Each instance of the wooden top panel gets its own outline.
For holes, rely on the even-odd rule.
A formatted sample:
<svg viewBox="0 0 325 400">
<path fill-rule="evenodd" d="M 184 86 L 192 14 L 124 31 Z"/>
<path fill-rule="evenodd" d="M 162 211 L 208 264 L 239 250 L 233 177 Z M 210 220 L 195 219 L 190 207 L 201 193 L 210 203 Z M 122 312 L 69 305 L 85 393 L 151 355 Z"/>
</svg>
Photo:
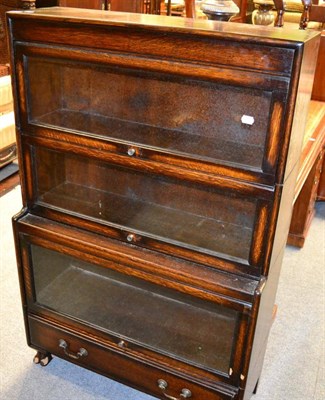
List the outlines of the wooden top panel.
<svg viewBox="0 0 325 400">
<path fill-rule="evenodd" d="M 290 44 L 305 42 L 318 34 L 314 32 L 305 30 L 267 27 L 244 24 L 205 20 L 197 19 L 199 20 L 177 17 L 172 17 L 155 15 L 92 10 L 57 7 L 42 8 L 31 11 L 14 11 L 9 13 L 10 18 L 36 18 L 46 20 L 53 20 L 75 23 L 89 23 L 99 25 L 129 26 L 134 25 L 141 28 L 159 31 L 179 32 L 190 34 L 229 37 L 236 35 L 236 40 L 244 41 L 247 40 L 266 43 L 267 39 L 271 42 L 278 41 L 292 43 Z"/>
<path fill-rule="evenodd" d="M 11 39 L 15 41 L 63 45 L 76 48 L 89 48 L 93 51 L 97 50 L 139 55 L 147 58 L 186 62 L 215 67 L 226 66 L 237 71 L 260 71 L 266 76 L 270 73 L 286 79 L 291 75 L 293 66 L 301 53 L 304 44 L 319 34 L 315 32 L 252 26 L 247 24 L 243 24 L 152 15 L 54 7 L 41 9 L 29 12 L 14 12 L 8 13 L 9 23 L 11 30 Z"/>
</svg>

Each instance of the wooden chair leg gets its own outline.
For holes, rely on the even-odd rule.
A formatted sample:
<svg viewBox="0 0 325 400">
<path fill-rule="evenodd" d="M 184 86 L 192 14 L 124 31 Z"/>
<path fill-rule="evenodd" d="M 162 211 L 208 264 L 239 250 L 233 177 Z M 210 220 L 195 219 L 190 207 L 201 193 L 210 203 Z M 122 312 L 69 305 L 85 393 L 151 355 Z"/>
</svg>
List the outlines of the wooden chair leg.
<svg viewBox="0 0 325 400">
<path fill-rule="evenodd" d="M 195 18 L 195 0 L 185 0 L 185 9 L 186 17 L 189 18 Z"/>
<path fill-rule="evenodd" d="M 309 21 L 309 16 L 312 3 L 311 0 L 302 0 L 302 1 L 304 8 L 304 9 L 302 13 L 299 25 L 299 29 L 303 29 L 302 30 L 306 29 Z"/>
<path fill-rule="evenodd" d="M 284 1 L 282 0 L 274 0 L 275 7 L 277 12 L 277 16 L 275 20 L 274 25 L 276 27 L 282 27 L 284 23 L 284 21 L 283 23 L 285 9 L 284 8 Z"/>
</svg>

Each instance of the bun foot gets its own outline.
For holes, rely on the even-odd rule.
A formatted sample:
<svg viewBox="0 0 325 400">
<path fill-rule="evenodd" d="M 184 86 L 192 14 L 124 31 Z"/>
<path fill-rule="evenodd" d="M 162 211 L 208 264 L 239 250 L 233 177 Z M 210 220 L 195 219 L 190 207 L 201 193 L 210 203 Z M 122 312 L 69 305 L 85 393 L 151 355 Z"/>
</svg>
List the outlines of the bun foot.
<svg viewBox="0 0 325 400">
<path fill-rule="evenodd" d="M 39 351 L 38 351 L 35 356 L 34 355 L 33 361 L 35 364 L 39 364 L 43 367 L 47 366 L 52 359 L 52 355 L 49 353 L 43 353 Z"/>
</svg>

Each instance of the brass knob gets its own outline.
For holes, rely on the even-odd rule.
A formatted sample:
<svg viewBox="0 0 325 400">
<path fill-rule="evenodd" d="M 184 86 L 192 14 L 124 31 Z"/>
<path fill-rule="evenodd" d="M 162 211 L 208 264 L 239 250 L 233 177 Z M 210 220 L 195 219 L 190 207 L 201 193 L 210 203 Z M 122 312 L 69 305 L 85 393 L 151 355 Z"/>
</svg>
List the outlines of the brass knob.
<svg viewBox="0 0 325 400">
<path fill-rule="evenodd" d="M 59 342 L 59 347 L 63 349 L 64 353 L 69 357 L 76 360 L 82 357 L 86 357 L 88 355 L 88 351 L 86 349 L 82 348 L 81 347 L 77 353 L 75 353 L 70 351 L 68 343 L 63 339 L 60 339 Z"/>
<path fill-rule="evenodd" d="M 191 391 L 188 389 L 184 388 L 182 389 L 180 394 L 177 398 L 167 393 L 166 391 L 168 387 L 168 386 L 167 382 L 163 379 L 159 379 L 157 382 L 159 389 L 161 389 L 163 393 L 161 394 L 165 395 L 163 396 L 170 400 L 176 400 L 187 399 L 191 397 L 192 395 Z"/>
<path fill-rule="evenodd" d="M 130 234 L 127 235 L 127 241 L 129 242 L 133 242 L 135 239 L 135 235 L 130 233 Z"/>
<path fill-rule="evenodd" d="M 134 148 L 129 148 L 127 152 L 128 155 L 131 156 L 135 155 L 136 151 L 136 149 Z"/>
<path fill-rule="evenodd" d="M 158 387 L 162 390 L 166 390 L 168 386 L 168 385 L 166 381 L 162 379 L 159 379 L 157 383 L 158 383 Z"/>
<path fill-rule="evenodd" d="M 185 389 L 182 389 L 180 396 L 184 398 L 190 398 L 192 395 L 191 391 L 189 389 L 183 388 Z"/>
</svg>

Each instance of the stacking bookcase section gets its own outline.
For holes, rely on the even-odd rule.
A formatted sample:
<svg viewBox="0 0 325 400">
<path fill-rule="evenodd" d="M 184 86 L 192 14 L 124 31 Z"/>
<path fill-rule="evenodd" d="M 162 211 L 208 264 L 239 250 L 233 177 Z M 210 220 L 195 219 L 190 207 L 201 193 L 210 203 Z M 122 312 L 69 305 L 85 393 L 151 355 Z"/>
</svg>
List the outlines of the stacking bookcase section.
<svg viewBox="0 0 325 400">
<path fill-rule="evenodd" d="M 87 56 L 76 50 L 72 56 L 71 51 L 59 48 L 49 50 L 53 55 L 51 60 L 48 48 L 20 46 L 19 50 L 25 58 L 25 67 L 28 71 L 27 104 L 29 109 L 28 123 L 33 126 L 73 132 L 79 135 L 90 135 L 103 138 L 113 143 L 127 143 L 131 149 L 135 146 L 133 155 L 175 164 L 193 160 L 193 168 L 204 169 L 202 163 L 219 164 L 267 174 L 275 174 L 275 161 L 270 151 L 274 136 L 280 137 L 280 127 L 282 122 L 285 92 L 276 91 L 279 82 L 270 81 L 269 87 L 256 89 L 257 79 L 253 75 L 250 87 L 242 88 L 222 83 L 218 80 L 198 73 L 193 76 L 176 76 L 166 72 L 160 72 L 164 65 L 162 61 L 156 61 L 158 72 L 147 71 L 145 62 L 140 61 L 135 58 L 127 61 L 137 63 L 137 69 L 116 67 L 117 61 L 123 62 L 123 55 L 98 57 L 98 62 L 87 66 Z M 51 96 L 49 97 L 43 87 L 51 87 Z M 277 118 L 270 123 L 271 114 L 276 114 Z M 170 70 L 174 69 L 171 61 Z M 182 68 L 190 67 L 185 64 Z"/>
<path fill-rule="evenodd" d="M 316 60 L 318 41 L 317 33 L 225 23 L 148 15 L 103 12 L 64 8 L 48 8 L 26 13 L 8 13 L 18 146 L 24 209 L 14 219 L 15 241 L 28 345 L 38 350 L 33 362 L 48 365 L 53 354 L 134 387 L 161 399 L 182 400 L 249 400 L 256 391 L 272 321 L 277 284 L 289 227 L 296 176 Z"/>
<path fill-rule="evenodd" d="M 151 162 L 113 155 L 100 149 L 100 142 L 96 147 L 94 140 L 88 146 L 32 137 L 22 137 L 26 178 L 31 183 L 27 189 L 27 203 L 38 214 L 106 234 L 137 245 L 157 250 L 227 270 L 237 270 L 247 274 L 260 275 L 264 263 L 267 246 L 274 234 L 273 230 L 269 228 L 272 212 L 277 205 L 280 188 L 276 189 L 252 185 L 202 173 L 194 174 L 187 170 L 163 165 L 157 171 Z M 89 154 L 89 147 L 93 147 L 91 158 Z"/>
<path fill-rule="evenodd" d="M 69 132 L 79 136 L 97 137 L 111 144 L 111 151 L 158 162 L 187 167 L 194 170 L 205 171 L 260 183 L 272 184 L 283 179 L 283 166 L 279 169 L 278 161 L 286 156 L 289 132 L 285 128 L 285 109 L 290 83 L 287 67 L 293 63 L 295 54 L 291 49 L 283 50 L 285 59 L 273 66 L 274 71 L 266 78 L 264 72 L 244 64 L 240 70 L 235 60 L 221 69 L 219 63 L 224 63 L 223 56 L 218 54 L 212 63 L 209 52 L 196 61 L 194 69 L 190 54 L 168 59 L 163 55 L 152 55 L 144 42 L 142 50 L 150 52 L 146 58 L 122 47 L 117 49 L 117 44 L 112 40 L 104 46 L 106 51 L 80 50 L 77 43 L 71 42 L 71 47 L 42 44 L 19 43 L 16 47 L 17 58 L 18 88 L 20 95 L 21 122 L 26 133 L 52 137 L 58 132 Z M 211 46 L 219 48 L 227 45 L 222 41 L 211 41 Z M 272 47 L 264 46 L 264 59 Z M 268 59 L 263 68 L 270 68 Z"/>
<path fill-rule="evenodd" d="M 156 376 L 147 382 L 159 394 L 158 380 L 165 377 L 165 369 L 175 378 L 187 380 L 194 399 L 201 394 L 190 382 L 207 380 L 207 389 L 215 391 L 218 399 L 218 390 L 222 391 L 222 384 L 239 385 L 242 365 L 245 355 L 244 346 L 250 341 L 248 321 L 253 317 L 253 302 L 258 296 L 259 281 L 242 277 L 234 278 L 203 266 L 202 277 L 194 274 L 195 264 L 177 260 L 152 251 L 143 251 L 101 236 L 27 214 L 14 222 L 15 234 L 19 242 L 19 253 L 21 277 L 27 284 L 22 301 L 29 310 L 29 316 L 26 322 L 28 327 L 28 340 L 32 346 L 73 360 L 92 369 L 98 370 L 102 361 L 97 360 L 98 345 L 102 346 L 103 357 L 108 359 L 125 355 L 125 364 L 137 365 L 141 373 L 145 373 L 149 362 L 157 368 Z M 80 356 L 75 350 L 82 338 L 84 353 Z M 97 347 L 90 343 L 89 337 L 96 338 Z M 55 335 L 48 335 L 51 326 L 55 327 Z M 132 377 L 124 377 L 137 387 L 137 382 L 132 382 Z M 109 375 L 116 374 L 108 369 L 103 372 Z M 228 390 L 236 391 L 229 385 Z"/>
</svg>

